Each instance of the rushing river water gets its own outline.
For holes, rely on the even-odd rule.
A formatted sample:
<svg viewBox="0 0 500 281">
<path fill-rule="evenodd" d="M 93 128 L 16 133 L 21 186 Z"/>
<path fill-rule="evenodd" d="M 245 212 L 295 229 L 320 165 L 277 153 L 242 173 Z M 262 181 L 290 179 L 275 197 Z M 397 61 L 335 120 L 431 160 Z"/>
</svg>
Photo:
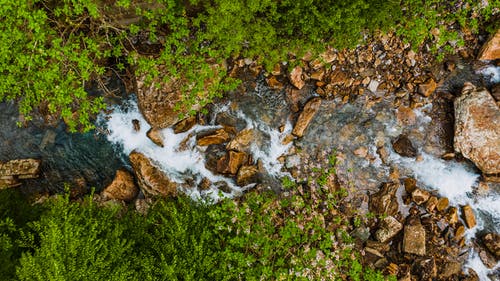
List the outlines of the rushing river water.
<svg viewBox="0 0 500 281">
<path fill-rule="evenodd" d="M 128 154 L 134 150 L 140 151 L 156 162 L 171 179 L 181 184 L 181 190 L 195 198 L 213 198 L 240 196 L 254 185 L 237 186 L 233 178 L 215 174 L 206 167 L 207 154 L 213 153 L 196 145 L 196 134 L 203 131 L 222 127 L 221 119 L 232 120 L 237 130 L 251 129 L 257 132 L 250 151 L 255 162 L 259 162 L 266 172 L 260 181 L 271 188 L 279 187 L 281 177 L 289 174 L 283 167 L 291 168 L 295 165 L 315 167 L 322 163 L 328 154 L 334 152 L 341 156 L 337 168 L 340 179 L 351 184 L 365 194 L 375 190 L 381 182 L 388 181 L 392 171 L 398 168 L 401 178 L 409 176 L 415 177 L 419 186 L 449 198 L 452 205 L 471 205 L 476 212 L 478 224 L 467 232 L 467 239 L 472 240 L 478 232 L 500 232 L 500 199 L 498 191 L 494 188 L 485 194 L 475 194 L 480 173 L 468 162 L 445 161 L 439 158 L 441 152 L 451 149 L 449 140 L 433 142 L 428 136 L 433 134 L 436 103 L 413 111 L 415 119 L 410 125 L 399 122 L 389 94 L 377 93 L 358 98 L 354 103 L 344 104 L 339 100 L 324 101 L 303 137 L 295 142 L 295 150 L 291 144 L 283 144 L 283 140 L 291 131 L 295 117 L 286 101 L 284 92 L 276 92 L 266 88 L 262 78 L 253 91 L 248 93 L 235 93 L 221 103 L 213 107 L 205 125 L 197 125 L 185 133 L 176 134 L 170 129 L 163 129 L 161 133 L 165 141 L 165 147 L 156 146 L 146 135 L 149 126 L 140 113 L 134 97 L 114 108 L 112 112 L 99 118 L 98 125 L 99 131 L 108 133 L 68 134 L 62 122 L 57 128 L 50 128 L 39 122 L 31 122 L 27 128 L 16 128 L 17 110 L 11 103 L 0 103 L 0 118 L 2 126 L 0 133 L 0 161 L 30 157 L 42 159 L 42 171 L 40 179 L 25 182 L 24 189 L 39 189 L 43 187 L 52 192 L 63 191 L 65 182 L 82 185 L 88 190 L 91 186 L 100 190 L 111 181 L 117 168 L 128 165 Z M 399 156 L 392 149 L 391 140 L 403 133 L 410 137 L 421 156 L 419 160 Z M 499 268 L 489 270 L 480 261 L 476 252 L 471 252 L 467 265 L 475 270 L 482 280 L 488 280 L 487 276 Z M 492 84 L 500 81 L 500 67 L 490 67 L 482 70 L 482 74 L 488 76 Z M 207 177 L 212 184 L 206 191 L 196 187 Z M 388 159 L 381 159 L 377 151 L 381 146 L 389 152 Z M 353 152 L 362 147 L 366 148 L 366 154 L 361 157 Z M 135 119 L 141 123 L 140 130 L 136 131 L 131 123 Z M 408 206 L 401 204 L 403 214 Z M 306 95 L 315 96 L 312 90 Z M 370 102 L 378 98 L 377 104 Z"/>
</svg>

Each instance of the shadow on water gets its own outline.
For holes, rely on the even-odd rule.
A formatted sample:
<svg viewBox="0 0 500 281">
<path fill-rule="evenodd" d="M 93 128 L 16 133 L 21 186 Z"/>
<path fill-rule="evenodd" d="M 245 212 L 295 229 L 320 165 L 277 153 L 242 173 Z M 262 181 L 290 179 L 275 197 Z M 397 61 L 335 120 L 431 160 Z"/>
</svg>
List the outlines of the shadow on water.
<svg viewBox="0 0 500 281">
<path fill-rule="evenodd" d="M 46 192 L 55 193 L 64 191 L 65 182 L 80 193 L 87 192 L 92 188 L 100 190 L 112 181 L 117 168 L 122 166 L 120 159 L 116 156 L 112 146 L 103 136 L 93 131 L 84 134 L 67 132 L 65 124 L 61 122 L 55 127 L 50 127 L 44 124 L 42 120 L 34 120 L 22 129 L 15 124 L 18 120 L 18 111 L 16 106 L 9 102 L 0 103 L 0 161 L 5 161 L 22 158 L 34 158 L 43 160 L 39 179 L 25 180 L 20 188 L 24 193 L 39 193 Z"/>
</svg>

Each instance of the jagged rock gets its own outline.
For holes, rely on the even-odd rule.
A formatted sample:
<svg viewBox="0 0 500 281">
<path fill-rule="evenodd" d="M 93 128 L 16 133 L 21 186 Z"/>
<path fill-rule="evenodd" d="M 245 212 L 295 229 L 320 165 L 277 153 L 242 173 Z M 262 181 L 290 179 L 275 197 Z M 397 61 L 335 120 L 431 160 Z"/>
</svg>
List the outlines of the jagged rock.
<svg viewBox="0 0 500 281">
<path fill-rule="evenodd" d="M 380 190 L 370 196 L 369 208 L 371 212 L 378 214 L 385 214 L 391 216 L 395 216 L 398 212 L 399 207 L 396 196 L 396 192 L 398 188 L 398 184 L 392 183 L 383 183 Z"/>
<path fill-rule="evenodd" d="M 403 226 L 398 220 L 391 216 L 388 216 L 381 221 L 380 228 L 376 231 L 375 235 L 376 239 L 381 242 L 384 243 L 388 241 L 394 237 L 397 233 L 402 230 Z"/>
<path fill-rule="evenodd" d="M 497 30 L 495 34 L 490 37 L 488 41 L 484 44 L 479 54 L 478 59 L 481 60 L 493 60 L 500 59 L 500 29 L 498 30 Z"/>
<path fill-rule="evenodd" d="M 426 239 L 426 235 L 424 227 L 420 223 L 415 225 L 406 225 L 404 228 L 403 247 L 403 251 L 407 253 L 414 254 L 422 256 L 426 254 L 426 244 L 425 246 Z"/>
<path fill-rule="evenodd" d="M 152 142 L 161 147 L 164 147 L 163 138 L 163 137 L 162 133 L 160 129 L 150 128 L 147 132 L 146 134 L 147 136 Z"/>
<path fill-rule="evenodd" d="M 246 153 L 242 152 L 233 151 L 229 151 L 226 155 L 219 159 L 217 163 L 217 170 L 219 173 L 226 174 L 231 174 L 233 175 L 237 173 L 239 168 L 248 160 L 248 156 Z"/>
<path fill-rule="evenodd" d="M 141 128 L 140 121 L 137 119 L 133 119 L 132 122 L 133 128 L 135 132 L 139 132 Z"/>
<path fill-rule="evenodd" d="M 316 97 L 308 101 L 305 105 L 303 109 L 298 118 L 294 128 L 293 129 L 292 134 L 298 137 L 302 137 L 309 124 L 312 120 L 316 113 L 319 109 L 322 102 L 321 98 Z"/>
<path fill-rule="evenodd" d="M 416 180 L 413 178 L 406 178 L 404 179 L 404 183 L 405 191 L 409 194 L 410 194 L 417 188 L 416 185 Z"/>
<path fill-rule="evenodd" d="M 36 159 L 28 158 L 26 159 L 18 159 L 12 160 L 5 162 L 0 162 L 0 189 L 5 188 L 12 187 L 20 185 L 19 179 L 25 179 L 36 178 L 39 176 L 41 160 Z"/>
<path fill-rule="evenodd" d="M 448 207 L 449 203 L 449 199 L 445 197 L 442 197 L 438 199 L 438 202 L 436 207 L 439 212 L 441 212 L 445 210 Z"/>
<path fill-rule="evenodd" d="M 133 177 L 128 171 L 122 170 L 117 170 L 113 182 L 109 185 L 103 190 L 102 195 L 106 198 L 127 201 L 131 201 L 136 198 L 139 192 L 139 188 L 135 185 Z"/>
<path fill-rule="evenodd" d="M 255 133 L 253 129 L 245 129 L 238 133 L 234 139 L 229 142 L 226 146 L 227 151 L 228 150 L 234 150 L 238 151 L 245 152 L 249 149 L 250 143 L 254 140 L 255 136 L 254 133 Z"/>
<path fill-rule="evenodd" d="M 175 124 L 173 128 L 175 134 L 177 134 L 185 132 L 191 129 L 196 123 L 196 118 L 195 116 L 191 116 L 189 117 L 184 119 Z"/>
<path fill-rule="evenodd" d="M 476 221 L 474 212 L 471 207 L 470 205 L 466 205 L 462 207 L 462 213 L 465 221 L 468 228 L 473 228 L 475 225 L 476 227 Z"/>
<path fill-rule="evenodd" d="M 419 94 L 424 95 L 422 96 L 428 97 L 434 92 L 437 86 L 437 84 L 434 80 L 433 78 L 429 78 L 425 83 L 421 84 L 418 86 L 418 90 Z"/>
<path fill-rule="evenodd" d="M 197 136 L 197 145 L 202 146 L 206 146 L 220 144 L 227 142 L 230 138 L 229 134 L 223 129 L 219 129 L 214 132 L 211 132 L 207 134 L 206 133 L 199 136 Z"/>
<path fill-rule="evenodd" d="M 478 89 L 470 83 L 466 83 L 462 91 L 462 95 L 456 99 L 454 103 L 455 109 L 455 133 L 454 146 L 456 151 L 462 153 L 463 156 L 471 160 L 484 174 L 496 174 L 500 173 L 500 137 L 500 108 L 496 105 L 495 101 L 486 89 Z"/>
<path fill-rule="evenodd" d="M 129 156 L 129 159 L 133 168 L 138 184 L 142 191 L 146 194 L 152 195 L 171 196 L 175 196 L 177 191 L 177 183 L 174 182 L 157 167 L 153 162 L 140 152 L 133 151 Z"/>
<path fill-rule="evenodd" d="M 302 67 L 298 66 L 296 66 L 290 73 L 290 78 L 289 76 L 290 82 L 290 83 L 298 89 L 302 89 L 305 85 L 305 82 L 303 78 L 303 71 Z"/>
<path fill-rule="evenodd" d="M 427 191 L 419 188 L 416 188 L 412 193 L 412 200 L 418 205 L 420 205 L 424 203 L 429 199 L 430 195 L 431 194 Z"/>
<path fill-rule="evenodd" d="M 414 157 L 417 155 L 417 151 L 414 147 L 410 139 L 405 135 L 401 135 L 392 143 L 394 151 L 400 155 L 406 157 Z"/>
<path fill-rule="evenodd" d="M 498 261 L 500 258 L 500 234 L 496 233 L 487 233 L 482 239 L 482 240 L 486 247 L 496 258 Z"/>
<path fill-rule="evenodd" d="M 236 181 L 239 186 L 245 186 L 247 185 L 255 182 L 258 172 L 258 168 L 255 166 L 242 166 L 238 171 Z"/>
</svg>

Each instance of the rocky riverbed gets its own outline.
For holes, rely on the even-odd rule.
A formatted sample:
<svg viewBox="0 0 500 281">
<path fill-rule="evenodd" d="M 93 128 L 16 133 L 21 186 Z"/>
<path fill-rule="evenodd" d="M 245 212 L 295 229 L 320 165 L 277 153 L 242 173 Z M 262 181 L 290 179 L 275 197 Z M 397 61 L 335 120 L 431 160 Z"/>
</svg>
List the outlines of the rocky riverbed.
<svg viewBox="0 0 500 281">
<path fill-rule="evenodd" d="M 203 198 L 216 201 L 223 196 L 237 198 L 250 190 L 272 189 L 285 197 L 298 193 L 318 194 L 347 192 L 340 210 L 328 210 L 342 213 L 346 220 L 361 219 L 347 230 L 356 238 L 356 244 L 365 262 L 396 276 L 401 280 L 496 280 L 499 273 L 499 242 L 500 209 L 499 204 L 500 98 L 499 31 L 478 52 L 478 39 L 471 39 L 470 48 L 462 49 L 459 55 L 439 63 L 427 52 L 413 50 L 393 35 L 383 35 L 352 51 L 327 50 L 320 58 L 295 58 L 299 65 L 291 69 L 281 63 L 268 73 L 249 59 L 236 60 L 228 64 L 230 75 L 244 80 L 240 87 L 208 108 L 209 113 L 180 120 L 172 107 L 180 94 L 172 84 L 158 90 L 147 86 L 138 78 L 135 95 L 108 114 L 101 116 L 98 127 L 108 141 L 99 152 L 83 150 L 84 159 L 95 162 L 90 155 L 109 155 L 110 144 L 114 144 L 115 154 L 92 170 L 102 180 L 85 177 L 81 184 L 86 190 L 95 183 L 105 190 L 94 197 L 97 202 L 134 203 L 138 211 L 145 212 L 156 196 L 173 196 L 182 191 L 197 199 Z M 14 161 L 0 164 L 0 182 L 5 186 L 19 185 L 26 176 L 39 176 L 39 160 Z M 45 172 L 57 170 L 44 168 L 47 156 L 40 154 L 32 156 L 16 156 L 12 158 L 29 157 L 42 160 L 41 178 L 56 185 L 61 183 Z M 39 145 L 40 151 L 58 144 L 60 131 L 53 136 L 46 132 Z M 107 186 L 110 169 L 117 172 L 114 181 Z M 13 169 L 13 163 L 22 168 Z"/>
</svg>

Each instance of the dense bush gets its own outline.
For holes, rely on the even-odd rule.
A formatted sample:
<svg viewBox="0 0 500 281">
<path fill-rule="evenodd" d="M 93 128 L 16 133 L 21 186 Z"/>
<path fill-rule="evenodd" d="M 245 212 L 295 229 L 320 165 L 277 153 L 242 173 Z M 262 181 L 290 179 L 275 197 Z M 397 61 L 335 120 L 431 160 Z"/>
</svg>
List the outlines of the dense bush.
<svg viewBox="0 0 500 281">
<path fill-rule="evenodd" d="M 37 207 L 38 216 L 18 220 L 24 213 L 2 213 L 0 231 L 2 274 L 3 280 L 235 280 L 274 280 L 334 278 L 344 279 L 348 276 L 354 280 L 383 280 L 383 275 L 362 267 L 356 254 L 352 250 L 351 239 L 347 232 L 326 230 L 319 220 L 318 207 L 307 198 L 296 197 L 281 201 L 273 194 L 251 193 L 246 199 L 239 203 L 228 200 L 216 205 L 207 205 L 196 203 L 185 197 L 160 201 L 144 216 L 118 206 L 98 207 L 88 199 L 83 202 L 70 202 L 68 197 L 59 196 L 44 203 L 44 208 Z M 289 209 L 298 211 L 296 217 L 289 215 Z M 32 212 L 30 208 L 23 208 L 24 212 Z M 23 202 L 19 197 L 14 202 Z M 339 222 L 339 227 L 346 222 Z"/>
<path fill-rule="evenodd" d="M 43 113 L 65 118 L 71 130 L 92 128 L 91 117 L 105 107 L 102 97 L 89 96 L 85 90 L 95 81 L 103 91 L 107 89 L 104 77 L 113 73 L 121 75 L 127 70 L 138 75 L 144 75 L 150 83 L 157 76 L 166 81 L 182 81 L 184 97 L 178 107 L 180 113 L 188 113 L 194 104 L 204 105 L 227 90 L 236 87 L 235 81 L 227 77 L 225 70 L 225 59 L 241 56 L 253 58 L 269 67 L 280 61 L 287 61 L 308 51 L 315 55 L 328 46 L 338 48 L 353 47 L 375 31 L 395 29 L 417 47 L 427 39 L 434 39 L 433 49 L 446 48 L 462 44 L 461 31 L 465 29 L 475 32 L 498 12 L 500 5 L 498 0 L 489 1 L 485 7 L 481 1 L 364 0 L 338 1 L 303 0 L 298 1 L 282 0 L 225 0 L 203 1 L 158 0 L 154 1 L 128 0 L 109 1 L 99 0 L 44 0 L 18 1 L 0 0 L 0 80 L 0 100 L 18 100 L 20 112 L 29 120 L 31 112 L 39 110 Z M 434 28 L 439 31 L 439 36 L 432 36 Z M 456 23 L 454 29 L 448 30 L 451 23 Z"/>
</svg>

